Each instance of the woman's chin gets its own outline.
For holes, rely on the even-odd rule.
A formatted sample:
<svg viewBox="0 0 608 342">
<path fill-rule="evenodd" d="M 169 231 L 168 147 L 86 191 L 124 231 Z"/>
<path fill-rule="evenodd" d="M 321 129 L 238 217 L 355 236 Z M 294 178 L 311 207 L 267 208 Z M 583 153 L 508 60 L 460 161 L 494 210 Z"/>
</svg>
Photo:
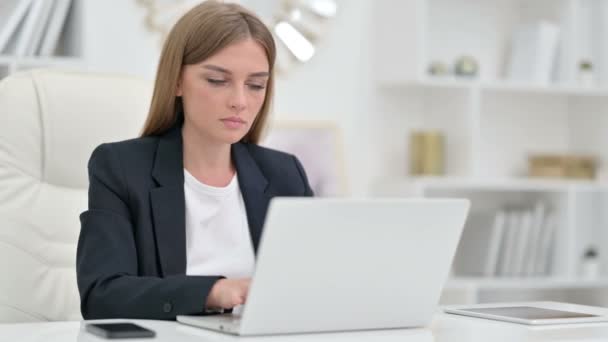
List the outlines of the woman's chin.
<svg viewBox="0 0 608 342">
<path fill-rule="evenodd" d="M 233 144 L 238 142 L 241 141 L 244 136 L 244 134 L 238 134 L 233 133 L 224 135 L 219 139 L 222 139 L 220 140 L 228 144 Z"/>
</svg>

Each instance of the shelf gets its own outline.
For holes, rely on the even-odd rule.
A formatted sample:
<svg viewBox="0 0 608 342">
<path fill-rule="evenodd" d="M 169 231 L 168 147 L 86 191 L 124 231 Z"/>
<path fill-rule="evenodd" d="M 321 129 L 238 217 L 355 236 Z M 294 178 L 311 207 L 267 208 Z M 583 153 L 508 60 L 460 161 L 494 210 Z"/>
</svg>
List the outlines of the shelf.
<svg viewBox="0 0 608 342">
<path fill-rule="evenodd" d="M 437 77 L 435 78 L 428 78 L 406 82 L 385 82 L 381 83 L 381 87 L 387 88 L 398 87 L 414 87 L 443 89 L 462 90 L 475 90 L 499 92 L 512 93 L 539 94 L 573 96 L 608 96 L 608 88 L 602 87 L 587 87 L 575 85 L 557 84 L 543 85 L 504 81 L 481 81 L 472 79 L 448 77 Z"/>
<path fill-rule="evenodd" d="M 445 78 L 441 77 L 435 78 L 429 78 L 421 80 L 416 80 L 401 82 L 391 82 L 385 81 L 379 83 L 381 87 L 386 88 L 418 87 L 427 88 L 443 88 L 457 90 L 470 90 L 474 88 L 479 86 L 479 82 L 475 80 L 467 79 L 460 79 L 448 77 Z"/>
<path fill-rule="evenodd" d="M 14 56 L 6 55 L 0 55 L 0 65 L 7 65 L 12 63 L 15 61 L 15 57 Z"/>
<path fill-rule="evenodd" d="M 497 82 L 480 83 L 481 89 L 487 91 L 505 92 L 526 93 L 546 94 L 551 95 L 585 96 L 608 96 L 608 88 L 602 87 L 586 87 L 578 85 L 555 84 L 547 85 L 539 85 L 514 82 L 501 81 Z"/>
<path fill-rule="evenodd" d="M 471 289 L 473 288 L 485 290 L 520 289 L 567 289 L 606 288 L 608 291 L 608 278 L 588 279 L 556 278 L 486 278 L 464 277 L 455 277 L 447 281 L 446 288 L 451 289 Z"/>
<path fill-rule="evenodd" d="M 467 190 L 492 191 L 550 191 L 554 192 L 569 191 L 599 191 L 608 190 L 608 183 L 594 181 L 574 180 L 538 179 L 518 178 L 484 179 L 449 177 L 416 177 L 404 182 L 423 189 Z"/>
<path fill-rule="evenodd" d="M 24 66 L 31 67 L 60 67 L 80 65 L 83 64 L 83 59 L 76 57 L 26 57 L 17 59 L 17 63 L 18 67 Z"/>
<path fill-rule="evenodd" d="M 52 56 L 53 57 L 40 57 L 36 56 L 28 57 L 18 57 L 7 55 L 0 55 L 0 65 L 15 65 L 17 69 L 23 69 L 43 67 L 72 67 L 84 65 L 84 62 L 82 58 L 74 57 Z"/>
</svg>

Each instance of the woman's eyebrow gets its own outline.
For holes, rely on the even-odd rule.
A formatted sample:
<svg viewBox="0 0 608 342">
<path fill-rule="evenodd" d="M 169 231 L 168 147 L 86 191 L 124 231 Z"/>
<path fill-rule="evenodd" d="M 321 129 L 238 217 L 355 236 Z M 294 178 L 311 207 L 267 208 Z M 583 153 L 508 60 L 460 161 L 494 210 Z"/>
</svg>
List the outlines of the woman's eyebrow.
<svg viewBox="0 0 608 342">
<path fill-rule="evenodd" d="M 269 76 L 269 72 L 255 72 L 257 73 L 253 73 L 249 74 L 249 77 L 267 77 Z"/>
<path fill-rule="evenodd" d="M 219 72 L 230 75 L 232 72 L 224 68 L 215 65 L 207 64 L 202 66 L 204 67 L 202 68 Z M 263 71 L 261 72 L 256 72 L 249 74 L 249 77 L 265 77 L 269 76 L 269 72 Z"/>
</svg>

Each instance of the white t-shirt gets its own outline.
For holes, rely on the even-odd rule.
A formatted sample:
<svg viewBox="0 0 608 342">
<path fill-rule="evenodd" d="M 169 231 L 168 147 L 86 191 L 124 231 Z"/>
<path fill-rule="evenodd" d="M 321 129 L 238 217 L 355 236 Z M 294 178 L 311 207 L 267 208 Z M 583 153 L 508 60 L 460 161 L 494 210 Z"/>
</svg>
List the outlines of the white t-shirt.
<svg viewBox="0 0 608 342">
<path fill-rule="evenodd" d="M 220 275 L 229 278 L 236 278 L 251 277 L 254 267 L 255 257 L 247 219 L 246 211 L 236 174 L 227 187 L 215 187 L 207 185 L 199 181 L 184 168 L 184 185 L 186 212 L 186 221 L 187 275 Z"/>
</svg>

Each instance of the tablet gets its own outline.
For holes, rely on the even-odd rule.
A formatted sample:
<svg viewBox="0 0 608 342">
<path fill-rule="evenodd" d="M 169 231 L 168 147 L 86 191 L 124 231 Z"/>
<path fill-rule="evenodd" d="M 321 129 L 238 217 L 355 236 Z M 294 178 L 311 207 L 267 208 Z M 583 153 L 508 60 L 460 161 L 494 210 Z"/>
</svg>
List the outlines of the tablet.
<svg viewBox="0 0 608 342">
<path fill-rule="evenodd" d="M 457 308 L 447 308 L 444 310 L 448 313 L 510 322 L 533 325 L 558 324 L 595 322 L 608 322 L 608 317 L 588 313 L 560 310 L 535 306 L 525 306 L 508 306 Z"/>
</svg>

